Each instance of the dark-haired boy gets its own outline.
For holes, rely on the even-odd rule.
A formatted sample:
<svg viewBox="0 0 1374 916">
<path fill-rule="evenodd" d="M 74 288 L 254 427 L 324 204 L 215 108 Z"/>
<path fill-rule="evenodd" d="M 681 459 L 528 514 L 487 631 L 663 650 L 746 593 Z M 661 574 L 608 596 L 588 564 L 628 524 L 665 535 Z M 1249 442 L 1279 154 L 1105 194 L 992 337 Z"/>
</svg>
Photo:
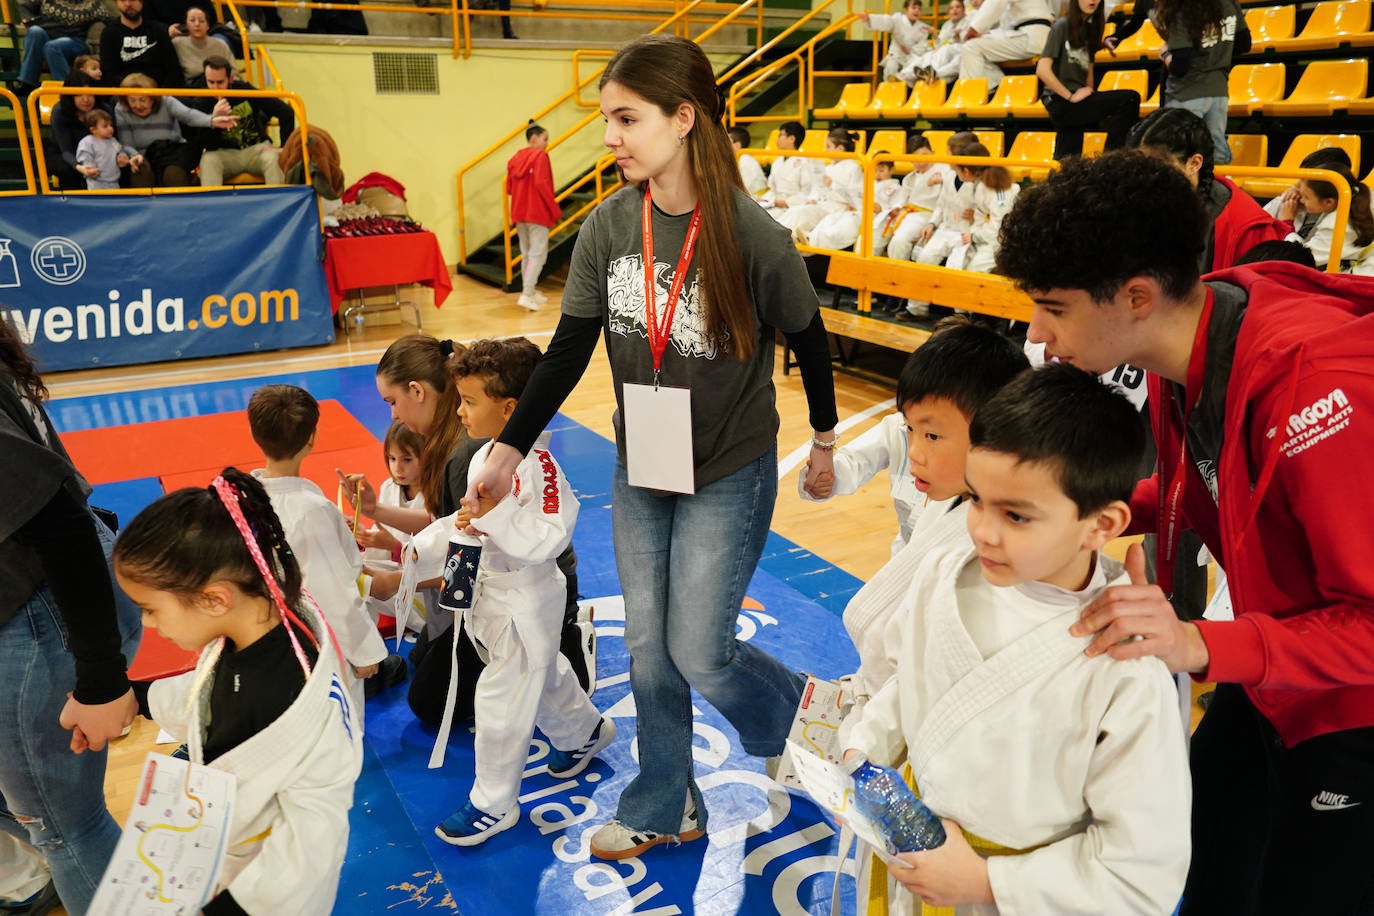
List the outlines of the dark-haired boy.
<svg viewBox="0 0 1374 916">
<path fill-rule="evenodd" d="M 891 912 L 920 911 L 916 895 L 935 906 L 954 906 L 958 913 L 1172 913 L 1187 873 L 1189 782 L 1175 684 L 1157 658 L 1101 662 L 1083 654 L 1090 639 L 1068 634 L 1082 607 L 1110 584 L 1128 581 L 1121 565 L 1099 553 L 1102 546 L 1122 532 L 1131 518 L 1128 504 L 1146 439 L 1133 405 L 1099 380 L 1070 366 L 1051 366 L 1021 374 L 979 409 L 969 429 L 967 530 L 973 542 L 931 550 L 918 569 L 905 596 L 898 671 L 869 702 L 847 736 L 846 751 L 889 766 L 906 759 L 921 797 L 945 822 L 947 841 L 935 850 L 901 856 L 911 867 L 892 867 L 890 875 L 910 893 L 889 890 Z"/>
<path fill-rule="evenodd" d="M 1126 362 L 1150 371 L 1149 405 L 1160 457 L 1159 475 L 1139 485 L 1131 506 L 1141 528 L 1158 528 L 1160 587 L 1148 584 L 1140 561 L 1127 557 L 1133 583 L 1110 590 L 1086 610 L 1076 632 L 1097 634 L 1087 651 L 1119 658 L 1156 654 L 1174 671 L 1220 684 L 1191 742 L 1194 856 L 1182 913 L 1368 913 L 1374 882 L 1365 851 L 1374 825 L 1374 578 L 1363 521 L 1374 515 L 1374 493 L 1351 464 L 1374 449 L 1374 281 L 1276 261 L 1199 276 L 1196 260 L 1209 225 L 1195 191 L 1172 165 L 1126 150 L 1069 164 L 1021 197 L 1004 223 L 998 269 L 1028 291 L 1036 304 L 1027 339 L 1046 344 L 1047 354 L 1097 372 Z M 1230 621 L 1179 622 L 1166 598 L 1177 531 L 1195 529 L 1227 574 L 1236 617 Z"/>
<path fill-rule="evenodd" d="M 357 680 L 349 683 L 361 723 L 365 697 L 363 680 L 379 676 L 378 687 L 389 686 L 404 678 L 405 664 L 399 656 L 390 655 L 364 604 L 359 582 L 363 569 L 362 555 L 345 520 L 316 484 L 300 475 L 301 465 L 315 446 L 320 409 L 314 397 L 297 385 L 275 384 L 258 388 L 249 399 L 247 414 L 252 437 L 266 458 L 266 467 L 252 472 L 266 490 L 301 569 L 303 585 L 323 611 Z"/>
<path fill-rule="evenodd" d="M 481 536 L 482 544 L 473 604 L 454 624 L 464 626 L 485 663 L 473 695 L 475 776 L 467 801 L 434 829 L 441 841 L 458 846 L 474 846 L 515 825 L 520 816 L 519 789 L 536 725 L 551 743 L 547 772 L 561 780 L 579 775 L 616 736 L 615 723 L 597 712 L 559 648 L 567 595 L 557 558 L 569 545 L 580 506 L 560 466 L 548 450 L 548 432 L 544 432 L 517 467 L 509 493 L 499 501 L 482 499 L 481 511 L 472 515 L 466 508 L 434 522 L 411 541 L 420 556 L 422 578 L 429 577 L 442 562 L 453 529 Z M 459 417 L 471 438 L 490 440 L 473 456 L 468 475 L 475 479 L 514 409 L 542 353 L 525 338 L 477 341 L 455 357 L 450 367 L 460 398 Z M 430 766 L 440 766 L 454 707 L 450 698 Z M 453 698 L 458 666 L 454 660 L 448 696 Z"/>
</svg>

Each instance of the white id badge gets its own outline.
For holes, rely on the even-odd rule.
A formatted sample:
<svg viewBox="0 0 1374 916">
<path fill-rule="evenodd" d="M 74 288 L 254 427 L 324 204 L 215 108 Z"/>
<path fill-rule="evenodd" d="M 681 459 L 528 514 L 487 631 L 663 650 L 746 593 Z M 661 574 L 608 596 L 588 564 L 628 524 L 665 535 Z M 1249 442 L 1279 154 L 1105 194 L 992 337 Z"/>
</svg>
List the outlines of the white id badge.
<svg viewBox="0 0 1374 916">
<path fill-rule="evenodd" d="M 623 390 L 627 469 L 628 483 L 633 486 L 664 491 L 691 494 L 695 492 L 690 396 L 690 390 L 685 388 L 632 384 L 625 384 Z"/>
</svg>

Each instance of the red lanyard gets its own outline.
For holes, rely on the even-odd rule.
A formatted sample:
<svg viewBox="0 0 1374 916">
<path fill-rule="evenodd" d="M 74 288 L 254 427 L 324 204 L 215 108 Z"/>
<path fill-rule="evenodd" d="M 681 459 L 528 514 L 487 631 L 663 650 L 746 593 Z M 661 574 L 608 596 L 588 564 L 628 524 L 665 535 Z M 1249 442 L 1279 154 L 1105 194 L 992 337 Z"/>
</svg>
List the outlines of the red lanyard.
<svg viewBox="0 0 1374 916">
<path fill-rule="evenodd" d="M 658 387 L 661 364 L 671 333 L 673 319 L 683 283 L 692 259 L 699 232 L 701 217 L 700 204 L 695 205 L 678 263 L 671 282 L 661 324 L 657 312 L 655 267 L 651 221 L 652 207 L 650 191 L 646 184 L 644 197 L 642 222 L 645 299 L 647 334 L 654 365 L 654 387 Z"/>
<path fill-rule="evenodd" d="M 1177 466 L 1167 491 L 1160 490 L 1160 517 L 1161 527 L 1157 547 L 1156 567 L 1157 583 L 1166 594 L 1173 594 L 1174 569 L 1181 530 L 1180 520 L 1182 499 L 1187 472 L 1187 429 L 1192 410 L 1201 399 L 1204 380 L 1208 330 L 1213 307 L 1213 292 L 1208 286 L 1188 365 L 1182 410 L 1182 426 Z M 1162 407 L 1166 410 L 1172 411 L 1173 397 L 1171 393 L 1170 402 Z M 1170 421 L 1170 416 L 1162 415 L 1161 426 Z"/>
</svg>

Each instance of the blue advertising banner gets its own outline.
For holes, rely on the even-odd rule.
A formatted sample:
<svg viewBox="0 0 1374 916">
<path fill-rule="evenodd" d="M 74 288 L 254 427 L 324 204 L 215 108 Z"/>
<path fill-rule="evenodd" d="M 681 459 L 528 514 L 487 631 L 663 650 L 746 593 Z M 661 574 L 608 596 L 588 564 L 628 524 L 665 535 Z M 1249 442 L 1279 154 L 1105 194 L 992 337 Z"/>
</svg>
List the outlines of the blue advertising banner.
<svg viewBox="0 0 1374 916">
<path fill-rule="evenodd" d="M 322 244 L 313 190 L 306 186 L 150 196 L 41 196 L 0 198 L 0 310 L 30 347 L 42 371 L 131 364 L 323 344 L 335 338 L 321 259 Z"/>
</svg>

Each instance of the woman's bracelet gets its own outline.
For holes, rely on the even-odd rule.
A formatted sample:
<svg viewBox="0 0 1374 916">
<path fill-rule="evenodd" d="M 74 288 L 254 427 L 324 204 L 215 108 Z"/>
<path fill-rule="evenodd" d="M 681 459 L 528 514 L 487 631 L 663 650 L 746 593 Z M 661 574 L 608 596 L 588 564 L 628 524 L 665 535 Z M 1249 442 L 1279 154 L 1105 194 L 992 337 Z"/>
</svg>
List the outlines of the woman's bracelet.
<svg viewBox="0 0 1374 916">
<path fill-rule="evenodd" d="M 839 442 L 839 437 L 837 433 L 831 441 L 823 441 L 814 435 L 811 441 L 812 447 L 823 451 L 833 451 L 837 446 Z"/>
</svg>

